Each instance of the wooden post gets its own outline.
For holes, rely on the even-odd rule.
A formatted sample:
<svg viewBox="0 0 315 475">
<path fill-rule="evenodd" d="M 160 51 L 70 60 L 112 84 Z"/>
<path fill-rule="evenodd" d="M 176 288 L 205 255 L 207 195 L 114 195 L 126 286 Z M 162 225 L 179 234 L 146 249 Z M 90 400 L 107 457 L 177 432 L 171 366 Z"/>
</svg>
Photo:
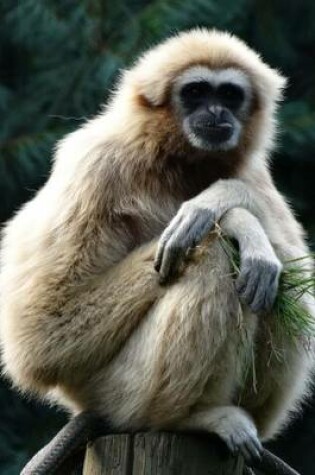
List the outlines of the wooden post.
<svg viewBox="0 0 315 475">
<path fill-rule="evenodd" d="M 133 435 L 125 434 L 101 437 L 89 445 L 86 452 L 83 471 L 83 475 L 241 475 L 243 471 L 243 463 L 241 458 L 236 459 L 223 452 L 221 445 L 215 439 L 208 436 L 191 435 L 176 433 L 162 433 L 140 433 Z"/>
</svg>

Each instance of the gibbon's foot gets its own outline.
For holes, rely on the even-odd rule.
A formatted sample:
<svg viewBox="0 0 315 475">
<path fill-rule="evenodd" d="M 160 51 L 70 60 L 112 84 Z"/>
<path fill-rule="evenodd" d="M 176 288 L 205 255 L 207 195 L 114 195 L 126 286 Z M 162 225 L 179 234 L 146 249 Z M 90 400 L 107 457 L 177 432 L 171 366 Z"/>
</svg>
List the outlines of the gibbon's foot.
<svg viewBox="0 0 315 475">
<path fill-rule="evenodd" d="M 218 434 L 223 440 L 226 444 L 228 448 L 233 455 L 241 454 L 244 458 L 246 462 L 250 462 L 256 459 L 260 459 L 262 452 L 262 445 L 258 438 L 257 431 L 253 431 L 248 427 L 240 427 L 242 426 L 236 428 L 232 431 L 225 432 L 224 434 Z"/>
<path fill-rule="evenodd" d="M 240 408 L 232 406 L 225 406 L 201 411 L 197 413 L 193 413 L 188 419 L 181 424 L 181 429 L 196 430 L 205 430 L 216 434 L 224 441 L 233 455 L 240 454 L 244 457 L 245 461 L 248 463 L 261 458 L 263 448 L 258 436 L 257 430 L 254 423 L 246 412 Z"/>
<path fill-rule="evenodd" d="M 241 300 L 248 305 L 253 312 L 258 313 L 269 311 L 273 305 L 277 294 L 279 279 L 281 273 L 282 267 L 280 262 L 276 260 L 270 260 L 254 258 L 250 259 L 246 259 L 241 265 L 241 271 L 239 276 L 235 283 L 237 291 Z"/>
</svg>

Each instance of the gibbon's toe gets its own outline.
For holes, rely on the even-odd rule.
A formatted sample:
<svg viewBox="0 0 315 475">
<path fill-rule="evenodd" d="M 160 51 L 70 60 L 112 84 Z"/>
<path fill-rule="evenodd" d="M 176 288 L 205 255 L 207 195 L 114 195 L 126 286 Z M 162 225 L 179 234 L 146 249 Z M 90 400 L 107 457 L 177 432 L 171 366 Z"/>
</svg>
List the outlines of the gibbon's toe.
<svg viewBox="0 0 315 475">
<path fill-rule="evenodd" d="M 263 447 L 259 439 L 256 427 L 254 423 L 244 410 L 237 407 L 228 407 L 214 410 L 210 417 L 212 431 L 216 433 L 226 444 L 228 448 L 233 455 L 241 454 L 248 463 L 261 457 Z"/>
<path fill-rule="evenodd" d="M 263 447 L 257 435 L 253 432 L 240 429 L 239 431 L 232 433 L 226 438 L 224 440 L 232 454 L 235 455 L 241 454 L 244 458 L 247 464 L 256 459 L 260 459 L 261 457 Z"/>
</svg>

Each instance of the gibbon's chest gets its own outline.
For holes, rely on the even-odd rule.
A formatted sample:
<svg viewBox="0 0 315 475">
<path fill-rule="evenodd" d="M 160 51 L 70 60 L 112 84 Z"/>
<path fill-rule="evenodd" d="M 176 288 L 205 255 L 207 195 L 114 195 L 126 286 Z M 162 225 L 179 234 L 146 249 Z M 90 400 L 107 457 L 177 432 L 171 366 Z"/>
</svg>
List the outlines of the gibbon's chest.
<svg viewBox="0 0 315 475">
<path fill-rule="evenodd" d="M 162 167 L 139 171 L 132 184 L 125 184 L 126 193 L 122 201 L 118 199 L 114 222 L 116 228 L 123 231 L 128 241 L 128 249 L 130 250 L 160 235 L 178 210 L 181 204 L 199 194 L 220 179 L 232 178 L 236 176 L 238 160 L 235 154 L 231 153 L 229 156 L 204 154 L 190 159 L 186 156 L 169 156 Z"/>
<path fill-rule="evenodd" d="M 181 201 L 185 201 L 197 195 L 219 180 L 222 179 L 234 178 L 238 175 L 242 162 L 238 151 L 226 153 L 200 153 L 188 154 L 184 156 L 172 156 L 168 158 L 168 165 L 164 169 L 160 179 L 162 186 L 169 188 L 166 191 L 176 197 Z"/>
</svg>

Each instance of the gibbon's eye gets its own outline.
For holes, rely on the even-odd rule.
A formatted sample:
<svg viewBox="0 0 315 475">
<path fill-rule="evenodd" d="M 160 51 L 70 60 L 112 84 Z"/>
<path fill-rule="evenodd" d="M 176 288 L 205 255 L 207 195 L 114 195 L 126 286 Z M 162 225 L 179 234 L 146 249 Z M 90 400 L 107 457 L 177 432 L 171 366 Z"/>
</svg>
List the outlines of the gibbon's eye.
<svg viewBox="0 0 315 475">
<path fill-rule="evenodd" d="M 199 82 L 194 82 L 184 85 L 180 93 L 181 97 L 186 103 L 190 101 L 197 101 L 202 99 L 212 91 L 212 87 L 211 86 L 208 82 L 204 81 L 197 81 Z"/>
<path fill-rule="evenodd" d="M 219 86 L 218 90 L 218 94 L 220 98 L 223 102 L 235 107 L 239 107 L 242 103 L 244 99 L 245 95 L 244 91 L 242 87 L 238 85 L 230 83 L 226 83 Z"/>
</svg>

